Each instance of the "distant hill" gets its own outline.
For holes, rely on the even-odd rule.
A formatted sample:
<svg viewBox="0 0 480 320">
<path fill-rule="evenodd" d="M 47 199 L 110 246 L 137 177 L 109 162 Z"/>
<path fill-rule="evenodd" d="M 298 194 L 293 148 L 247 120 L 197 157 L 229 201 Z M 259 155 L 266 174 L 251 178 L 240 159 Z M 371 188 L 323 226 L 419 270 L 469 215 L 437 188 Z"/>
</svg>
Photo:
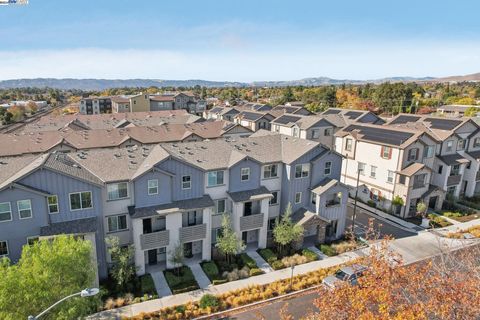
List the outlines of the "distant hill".
<svg viewBox="0 0 480 320">
<path fill-rule="evenodd" d="M 193 87 L 197 85 L 204 87 L 245 87 L 249 86 L 264 87 L 305 86 L 314 86 L 348 84 L 383 83 L 384 82 L 450 82 L 473 81 L 480 81 L 480 73 L 461 76 L 454 76 L 442 78 L 424 77 L 419 78 L 413 77 L 395 77 L 367 80 L 335 79 L 324 77 L 318 77 L 306 78 L 298 80 L 278 81 L 255 81 L 251 83 L 241 82 L 216 81 L 198 80 L 194 79 L 190 80 L 167 80 L 145 79 L 119 79 L 115 80 L 105 79 L 76 79 L 68 78 L 64 79 L 48 78 L 20 79 L 8 80 L 0 81 L 0 89 L 13 88 L 21 88 L 32 87 L 43 88 L 47 87 L 59 89 L 100 90 L 111 88 L 116 88 L 131 87 L 135 88 L 158 87 Z"/>
</svg>

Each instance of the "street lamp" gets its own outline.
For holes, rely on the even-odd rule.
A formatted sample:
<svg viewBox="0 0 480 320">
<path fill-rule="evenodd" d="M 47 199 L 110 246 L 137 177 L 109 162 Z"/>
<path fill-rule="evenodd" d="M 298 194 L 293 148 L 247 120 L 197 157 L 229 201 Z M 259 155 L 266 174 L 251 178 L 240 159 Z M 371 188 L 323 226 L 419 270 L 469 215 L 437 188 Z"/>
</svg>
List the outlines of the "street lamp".
<svg viewBox="0 0 480 320">
<path fill-rule="evenodd" d="M 357 202 L 359 185 L 360 174 L 363 170 L 363 167 L 361 170 L 359 163 L 357 169 L 357 174 L 356 189 L 354 203 L 354 207 L 352 219 L 352 230 L 354 237 L 355 235 L 355 222 L 357 206 Z"/>
<path fill-rule="evenodd" d="M 291 268 L 291 272 L 290 287 L 290 291 L 292 291 L 293 287 L 293 274 L 295 266 L 294 262 L 293 264 L 292 262 Z"/>
<path fill-rule="evenodd" d="M 87 288 L 83 290 L 65 297 L 55 303 L 40 313 L 36 316 L 32 316 L 32 315 L 28 316 L 27 320 L 36 320 L 45 314 L 59 304 L 66 300 L 76 296 L 85 297 L 90 297 L 95 295 L 99 293 L 99 289 L 97 288 Z"/>
</svg>

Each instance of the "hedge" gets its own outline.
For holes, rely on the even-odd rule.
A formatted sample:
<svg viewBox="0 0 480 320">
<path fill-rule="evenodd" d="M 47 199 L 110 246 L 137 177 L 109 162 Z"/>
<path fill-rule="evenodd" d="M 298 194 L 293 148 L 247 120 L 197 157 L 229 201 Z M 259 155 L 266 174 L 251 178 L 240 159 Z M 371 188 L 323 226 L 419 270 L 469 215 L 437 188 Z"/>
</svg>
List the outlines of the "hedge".
<svg viewBox="0 0 480 320">
<path fill-rule="evenodd" d="M 264 260 L 271 265 L 272 265 L 274 261 L 278 260 L 278 256 L 270 249 L 266 248 L 267 249 L 261 249 L 257 250 L 257 251 Z"/>
<path fill-rule="evenodd" d="M 307 258 L 307 262 L 311 262 L 319 259 L 316 253 L 309 249 L 303 249 L 301 254 Z"/>
<path fill-rule="evenodd" d="M 256 268 L 257 268 L 257 264 L 255 262 L 248 254 L 244 253 L 243 253 L 239 255 L 240 260 L 242 261 L 243 265 L 245 265 L 251 269 Z"/>
<path fill-rule="evenodd" d="M 164 273 L 167 282 L 173 294 L 176 294 L 194 290 L 199 289 L 198 283 L 197 283 L 193 274 L 190 268 L 186 266 L 180 268 L 178 277 L 175 270 L 165 270 Z"/>
</svg>

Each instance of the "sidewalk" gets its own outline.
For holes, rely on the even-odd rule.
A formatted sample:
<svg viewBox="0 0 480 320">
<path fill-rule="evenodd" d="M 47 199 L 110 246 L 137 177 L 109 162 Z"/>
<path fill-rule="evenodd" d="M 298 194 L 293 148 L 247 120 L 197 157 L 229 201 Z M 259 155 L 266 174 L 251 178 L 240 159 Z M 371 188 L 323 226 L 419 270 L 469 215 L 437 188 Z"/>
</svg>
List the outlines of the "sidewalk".
<svg viewBox="0 0 480 320">
<path fill-rule="evenodd" d="M 257 252 L 253 250 L 250 250 L 246 252 L 248 256 L 249 256 L 254 260 L 258 267 L 260 269 L 265 273 L 269 273 L 273 271 L 273 270 L 270 266 Z"/>
<path fill-rule="evenodd" d="M 252 285 L 260 285 L 270 283 L 278 280 L 290 278 L 291 270 L 287 268 L 281 270 L 275 271 L 241 280 L 229 282 L 224 284 L 213 286 L 190 292 L 161 298 L 131 305 L 113 310 L 109 310 L 89 316 L 88 319 L 121 319 L 121 317 L 131 317 L 143 312 L 153 312 L 168 306 L 173 306 L 183 304 L 189 301 L 198 301 L 203 295 L 207 293 L 215 295 L 242 288 Z M 453 250 L 463 247 L 467 244 L 479 240 L 462 240 L 443 238 L 436 235 L 432 232 L 427 231 L 423 231 L 414 236 L 393 240 L 390 244 L 390 248 L 394 251 L 402 255 L 405 264 L 413 263 L 439 254 L 446 251 L 444 249 Z M 368 255 L 370 248 L 364 248 L 359 250 L 342 254 L 338 256 L 331 257 L 296 266 L 294 270 L 294 275 L 304 274 L 317 269 L 332 267 L 355 259 L 362 256 Z M 458 228 L 463 229 L 476 224 L 480 224 L 480 219 L 444 228 L 454 232 Z"/>
<path fill-rule="evenodd" d="M 158 296 L 161 297 L 173 295 L 167 283 L 164 275 L 162 271 L 157 270 L 157 271 L 152 272 L 150 273 L 154 282 L 154 283 Z"/>
</svg>

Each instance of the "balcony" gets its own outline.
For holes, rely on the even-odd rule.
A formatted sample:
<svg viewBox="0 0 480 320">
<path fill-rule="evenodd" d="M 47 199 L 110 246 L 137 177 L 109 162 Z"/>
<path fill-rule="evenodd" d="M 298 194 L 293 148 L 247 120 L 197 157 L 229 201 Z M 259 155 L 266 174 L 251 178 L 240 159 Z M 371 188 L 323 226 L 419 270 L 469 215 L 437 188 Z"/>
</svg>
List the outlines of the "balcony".
<svg viewBox="0 0 480 320">
<path fill-rule="evenodd" d="M 164 231 L 159 231 L 151 233 L 141 234 L 140 237 L 141 250 L 146 250 L 163 247 L 169 245 L 169 230 L 162 230 Z"/>
<path fill-rule="evenodd" d="M 183 243 L 191 242 L 199 240 L 206 238 L 206 224 L 199 224 L 197 225 L 184 227 L 180 228 L 179 240 Z"/>
<path fill-rule="evenodd" d="M 447 182 L 447 186 L 458 185 L 461 181 L 462 176 L 460 175 L 452 175 L 448 177 Z"/>
<path fill-rule="evenodd" d="M 248 216 L 244 216 L 240 217 L 240 231 L 243 231 L 257 229 L 263 227 L 264 214 L 263 213 L 259 213 L 257 214 L 253 214 Z"/>
<path fill-rule="evenodd" d="M 327 200 L 326 203 L 326 207 L 328 207 L 340 205 L 340 201 L 337 199 L 333 200 Z"/>
</svg>

